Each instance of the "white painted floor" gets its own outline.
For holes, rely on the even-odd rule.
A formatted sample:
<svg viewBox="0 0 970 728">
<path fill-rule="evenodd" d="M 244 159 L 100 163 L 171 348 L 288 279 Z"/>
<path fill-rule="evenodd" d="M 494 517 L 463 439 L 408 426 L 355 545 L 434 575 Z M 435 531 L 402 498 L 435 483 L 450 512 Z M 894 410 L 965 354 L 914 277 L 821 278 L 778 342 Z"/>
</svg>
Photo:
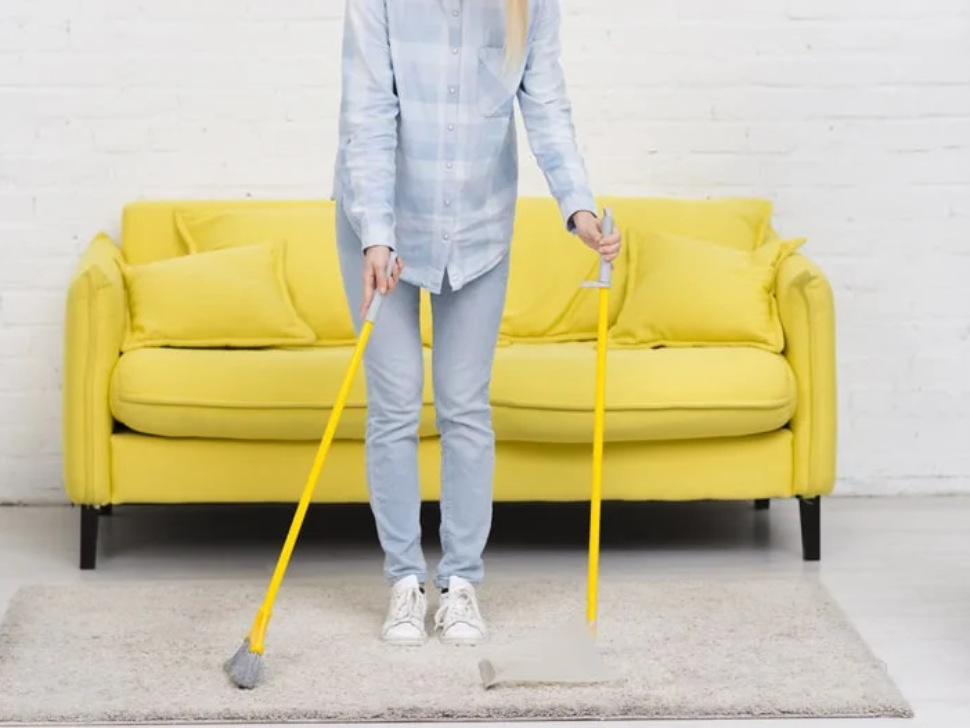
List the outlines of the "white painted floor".
<svg viewBox="0 0 970 728">
<path fill-rule="evenodd" d="M 915 720 L 653 722 L 648 725 L 669 728 L 745 728 L 881 726 L 960 728 L 970 725 L 970 498 L 908 499 L 834 499 L 823 503 L 822 562 L 809 565 L 801 560 L 797 504 L 776 501 L 769 512 L 756 512 L 747 504 L 712 504 L 604 507 L 602 569 L 604 575 L 751 574 L 816 571 L 892 674 L 917 713 Z M 78 510 L 65 507 L 0 508 L 0 610 L 19 587 L 27 583 L 158 578 L 228 578 L 255 574 L 270 577 L 293 509 L 158 509 L 124 508 L 101 520 L 101 548 L 97 571 L 83 573 L 77 568 Z M 487 561 L 490 577 L 586 572 L 586 509 L 554 508 L 498 508 L 494 535 Z M 314 509 L 308 518 L 289 573 L 323 573 L 373 577 L 382 565 L 367 509 Z M 426 533 L 431 544 L 436 533 L 435 513 L 429 510 Z"/>
</svg>

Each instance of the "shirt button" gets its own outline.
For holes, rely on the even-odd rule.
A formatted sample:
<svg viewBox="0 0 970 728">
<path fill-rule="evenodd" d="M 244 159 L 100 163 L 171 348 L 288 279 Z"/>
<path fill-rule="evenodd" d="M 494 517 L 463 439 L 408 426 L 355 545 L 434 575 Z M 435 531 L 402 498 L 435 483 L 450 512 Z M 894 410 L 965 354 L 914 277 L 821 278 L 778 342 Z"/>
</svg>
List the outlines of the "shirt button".
<svg viewBox="0 0 970 728">
<path fill-rule="evenodd" d="M 451 205 L 452 204 L 450 199 L 446 199 L 444 202 L 444 203 L 446 207 L 450 207 Z"/>
<path fill-rule="evenodd" d="M 449 93 L 453 95 L 456 93 L 456 87 L 452 86 L 450 87 L 449 88 Z"/>
<path fill-rule="evenodd" d="M 458 17 L 459 15 L 459 11 L 457 10 L 453 10 L 452 13 L 453 17 Z"/>
<path fill-rule="evenodd" d="M 451 51 L 453 55 L 457 55 L 459 53 L 459 49 L 457 48 L 452 48 L 452 50 Z"/>
<path fill-rule="evenodd" d="M 450 239 L 450 237 L 448 233 L 444 233 L 442 237 L 446 241 Z"/>
<path fill-rule="evenodd" d="M 454 131 L 454 126 L 453 124 L 449 124 L 447 127 L 448 131 Z"/>
<path fill-rule="evenodd" d="M 451 169 L 453 169 L 453 165 L 454 166 L 452 162 L 447 162 L 446 164 L 446 168 L 450 170 Z"/>
</svg>

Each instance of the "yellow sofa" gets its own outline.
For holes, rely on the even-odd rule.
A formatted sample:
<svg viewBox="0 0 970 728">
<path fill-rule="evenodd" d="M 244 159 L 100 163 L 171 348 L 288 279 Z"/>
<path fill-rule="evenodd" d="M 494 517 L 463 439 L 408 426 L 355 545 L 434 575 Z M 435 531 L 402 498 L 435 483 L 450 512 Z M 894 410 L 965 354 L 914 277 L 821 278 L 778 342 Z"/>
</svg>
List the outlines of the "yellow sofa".
<svg viewBox="0 0 970 728">
<path fill-rule="evenodd" d="M 68 286 L 63 377 L 63 463 L 66 494 L 81 509 L 80 566 L 95 568 L 99 515 L 124 504 L 296 503 L 353 349 L 353 332 L 334 253 L 332 201 L 266 200 L 201 201 L 167 200 L 130 203 L 123 211 L 119 244 L 103 233 L 93 238 Z M 759 334 L 748 342 L 729 317 L 705 340 L 706 322 L 730 314 L 734 292 L 700 268 L 720 256 L 703 251 L 647 278 L 658 240 L 700 240 L 749 255 L 780 239 L 772 226 L 770 202 L 741 199 L 701 200 L 606 198 L 627 241 L 614 270 L 610 317 L 611 341 L 608 363 L 604 499 L 637 501 L 750 500 L 764 508 L 772 498 L 800 498 L 804 558 L 819 559 L 819 498 L 835 488 L 836 404 L 834 312 L 831 290 L 823 272 L 796 248 L 775 259 Z M 589 499 L 597 295 L 579 284 L 596 276 L 597 258 L 565 230 L 552 200 L 523 198 L 516 223 L 510 286 L 494 370 L 492 398 L 497 444 L 495 501 L 582 501 Z M 246 328 L 253 316 L 226 314 L 229 292 L 220 304 L 218 278 L 187 277 L 172 294 L 173 266 L 238 246 L 254 254 L 222 265 L 272 265 L 284 284 L 279 312 L 296 311 L 297 322 L 256 321 L 251 326 L 290 326 L 275 343 Z M 361 369 L 313 500 L 320 503 L 367 502 L 363 441 L 366 401 Z M 438 448 L 429 375 L 419 444 L 423 498 L 435 501 L 439 492 Z M 428 298 L 421 300 L 428 371 L 433 343 Z M 743 270 L 735 284 L 748 285 Z"/>
</svg>

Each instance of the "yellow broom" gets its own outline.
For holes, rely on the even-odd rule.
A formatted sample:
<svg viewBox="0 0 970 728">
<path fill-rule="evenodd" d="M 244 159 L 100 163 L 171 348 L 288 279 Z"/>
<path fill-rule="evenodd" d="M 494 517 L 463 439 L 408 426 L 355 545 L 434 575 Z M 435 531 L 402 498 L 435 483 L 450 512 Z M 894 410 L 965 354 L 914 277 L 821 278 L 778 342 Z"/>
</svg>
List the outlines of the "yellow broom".
<svg viewBox="0 0 970 728">
<path fill-rule="evenodd" d="M 224 668 L 232 682 L 240 689 L 252 689 L 260 682 L 262 671 L 262 660 L 265 638 L 273 607 L 306 513 L 354 380 L 384 298 L 380 292 L 376 292 L 367 311 L 348 370 L 337 397 L 277 564 L 262 605 L 258 611 L 250 632 L 234 655 L 224 664 Z M 396 264 L 396 256 L 392 251 L 386 274 L 389 278 Z"/>
<path fill-rule="evenodd" d="M 523 647 L 515 648 L 506 656 L 482 658 L 479 663 L 479 671 L 485 690 L 503 684 L 595 683 L 609 681 L 613 676 L 594 647 L 597 625 L 601 507 L 602 493 L 608 320 L 612 270 L 612 263 L 600 260 L 598 280 L 582 282 L 581 287 L 599 289 L 596 382 L 595 386 L 591 498 L 590 513 L 586 623 L 571 622 Z M 612 210 L 605 208 L 601 233 L 607 237 L 615 231 Z"/>
</svg>

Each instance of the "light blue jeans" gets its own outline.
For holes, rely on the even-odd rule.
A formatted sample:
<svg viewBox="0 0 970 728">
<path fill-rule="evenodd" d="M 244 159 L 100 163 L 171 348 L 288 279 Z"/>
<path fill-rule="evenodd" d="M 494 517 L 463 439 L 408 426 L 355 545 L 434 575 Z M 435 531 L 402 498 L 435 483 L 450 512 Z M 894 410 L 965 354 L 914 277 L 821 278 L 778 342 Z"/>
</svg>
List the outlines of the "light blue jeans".
<svg viewBox="0 0 970 728">
<path fill-rule="evenodd" d="M 443 557 L 432 580 L 438 588 L 446 587 L 452 574 L 477 584 L 484 578 L 483 555 L 491 528 L 495 445 L 489 394 L 494 354 L 507 291 L 509 255 L 497 267 L 454 292 L 446 281 L 441 293 L 432 297 L 433 335 L 432 370 L 436 420 L 441 442 L 441 521 L 439 535 Z M 384 572 L 389 583 L 413 574 L 426 584 L 428 572 L 421 544 L 420 499 L 417 455 L 419 422 L 423 403 L 424 366 L 420 327 L 420 289 L 401 280 L 383 304 L 364 355 L 368 408 L 366 430 L 366 468 L 370 502 L 385 559 Z M 337 204 L 337 241 L 346 295 L 358 332 L 362 323 L 358 316 L 363 294 L 361 242 Z"/>
</svg>

